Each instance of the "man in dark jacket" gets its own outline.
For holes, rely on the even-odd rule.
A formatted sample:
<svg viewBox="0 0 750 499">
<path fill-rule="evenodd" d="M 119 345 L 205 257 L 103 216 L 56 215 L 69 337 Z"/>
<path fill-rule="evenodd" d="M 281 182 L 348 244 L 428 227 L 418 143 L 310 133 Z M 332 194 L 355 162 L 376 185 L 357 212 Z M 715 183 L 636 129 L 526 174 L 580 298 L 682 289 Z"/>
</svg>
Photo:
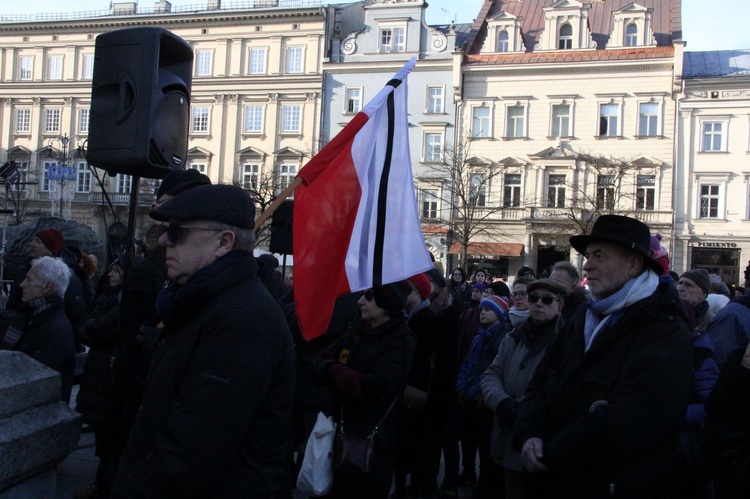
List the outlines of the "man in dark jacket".
<svg viewBox="0 0 750 499">
<path fill-rule="evenodd" d="M 165 326 L 156 344 L 140 410 L 121 461 L 112 492 L 112 498 L 167 497 L 260 497 L 267 498 L 290 497 L 291 490 L 286 462 L 294 383 L 294 346 L 281 310 L 257 277 L 257 265 L 252 255 L 254 243 L 254 204 L 241 187 L 226 185 L 199 186 L 175 197 L 151 212 L 152 218 L 168 223 L 158 243 L 165 248 L 167 275 L 171 283 L 158 298 L 157 309 Z"/>
<path fill-rule="evenodd" d="M 31 357 L 61 374 L 61 399 L 67 403 L 71 393 L 75 363 L 74 335 L 71 325 L 65 314 L 63 299 L 70 277 L 70 272 L 66 264 L 60 259 L 45 256 L 33 260 L 31 267 L 20 284 L 21 302 L 16 316 L 5 334 L 0 348 L 24 352 Z"/>
<path fill-rule="evenodd" d="M 559 497 L 594 498 L 608 497 L 647 498 L 667 498 L 672 496 L 677 433 L 687 408 L 691 382 L 692 348 L 681 305 L 673 281 L 658 278 L 663 268 L 649 257 L 650 232 L 647 226 L 636 219 L 614 215 L 602 215 L 595 223 L 590 235 L 578 235 L 569 239 L 573 248 L 587 258 L 584 266 L 593 300 L 580 308 L 554 341 L 531 381 L 515 425 L 513 442 L 525 470 L 534 473 L 531 498 Z"/>
</svg>

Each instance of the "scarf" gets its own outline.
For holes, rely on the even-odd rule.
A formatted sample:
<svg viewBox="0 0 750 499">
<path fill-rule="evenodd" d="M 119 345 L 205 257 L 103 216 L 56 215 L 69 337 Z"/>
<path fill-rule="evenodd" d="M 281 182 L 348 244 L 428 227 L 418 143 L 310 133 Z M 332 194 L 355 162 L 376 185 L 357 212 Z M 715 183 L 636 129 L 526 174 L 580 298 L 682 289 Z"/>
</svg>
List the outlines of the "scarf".
<svg viewBox="0 0 750 499">
<path fill-rule="evenodd" d="M 513 306 L 509 311 L 509 318 L 513 327 L 514 328 L 518 328 L 529 316 L 529 310 L 522 311 L 518 310 Z"/>
<path fill-rule="evenodd" d="M 623 310 L 633 304 L 653 294 L 659 285 L 659 277 L 650 269 L 629 281 L 617 292 L 603 299 L 589 302 L 587 306 L 584 329 L 585 343 L 585 351 L 588 351 L 600 331 L 609 323 L 613 323 Z"/>
<path fill-rule="evenodd" d="M 426 299 L 424 300 L 423 300 L 418 304 L 416 306 L 413 310 L 409 312 L 407 318 L 407 322 L 411 321 L 412 317 L 422 310 L 430 307 L 430 301 Z"/>
<path fill-rule="evenodd" d="M 32 319 L 36 317 L 44 311 L 49 309 L 63 299 L 56 295 L 46 295 L 23 304 L 19 308 L 19 312 L 27 311 L 28 316 L 23 322 L 22 329 L 18 329 L 20 324 L 16 323 L 9 326 L 4 337 L 0 345 L 0 349 L 7 350 L 14 350 Z"/>
</svg>

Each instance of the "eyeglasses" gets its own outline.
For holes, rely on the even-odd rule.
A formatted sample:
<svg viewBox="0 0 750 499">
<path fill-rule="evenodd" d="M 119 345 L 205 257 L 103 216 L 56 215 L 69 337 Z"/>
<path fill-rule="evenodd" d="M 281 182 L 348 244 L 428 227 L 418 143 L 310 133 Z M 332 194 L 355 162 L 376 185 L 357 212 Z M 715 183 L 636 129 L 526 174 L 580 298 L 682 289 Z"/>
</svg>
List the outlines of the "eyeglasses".
<svg viewBox="0 0 750 499">
<path fill-rule="evenodd" d="M 372 289 L 369 289 L 364 291 L 360 294 L 365 298 L 366 301 L 371 301 L 374 299 L 374 295 Z"/>
<path fill-rule="evenodd" d="M 516 291 L 518 292 L 513 292 L 511 295 L 511 297 L 515 298 L 524 297 L 528 295 L 529 294 L 525 291 Z"/>
<path fill-rule="evenodd" d="M 176 245 L 179 239 L 181 231 L 196 230 L 215 231 L 216 232 L 220 231 L 220 229 L 205 227 L 187 226 L 182 226 L 178 224 L 170 224 L 168 225 L 162 225 L 162 233 L 166 233 L 168 240 L 171 244 Z"/>
<path fill-rule="evenodd" d="M 555 297 L 551 296 L 541 296 L 534 294 L 530 294 L 529 297 L 529 302 L 533 304 L 536 303 L 541 300 L 543 304 L 548 305 L 552 304 L 556 299 Z"/>
</svg>

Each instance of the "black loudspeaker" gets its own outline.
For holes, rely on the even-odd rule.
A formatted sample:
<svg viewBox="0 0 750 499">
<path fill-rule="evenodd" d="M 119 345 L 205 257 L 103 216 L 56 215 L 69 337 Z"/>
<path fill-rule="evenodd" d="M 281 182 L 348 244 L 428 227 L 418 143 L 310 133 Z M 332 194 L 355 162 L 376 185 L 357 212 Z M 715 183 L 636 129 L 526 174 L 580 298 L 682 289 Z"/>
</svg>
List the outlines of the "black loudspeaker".
<svg viewBox="0 0 750 499">
<path fill-rule="evenodd" d="M 111 175 L 122 173 L 148 178 L 162 178 L 172 171 L 185 168 L 190 117 L 190 95 L 193 61 L 193 51 L 187 42 L 164 29 L 155 27 L 120 29 L 96 37 L 91 101 L 87 161 L 92 165 L 105 170 Z"/>
<path fill-rule="evenodd" d="M 293 216 L 293 200 L 285 200 L 279 206 L 273 214 L 271 226 L 271 237 L 269 245 L 269 250 L 271 253 L 284 254 L 288 255 L 293 253 L 293 232 L 292 228 Z"/>
</svg>

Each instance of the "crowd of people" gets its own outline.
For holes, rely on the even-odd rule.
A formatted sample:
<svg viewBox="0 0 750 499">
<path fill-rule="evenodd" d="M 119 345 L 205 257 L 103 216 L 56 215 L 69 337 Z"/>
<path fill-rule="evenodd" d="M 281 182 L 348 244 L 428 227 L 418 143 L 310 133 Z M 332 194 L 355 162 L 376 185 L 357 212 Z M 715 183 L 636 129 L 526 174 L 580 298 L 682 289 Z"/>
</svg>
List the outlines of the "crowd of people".
<svg viewBox="0 0 750 499">
<path fill-rule="evenodd" d="M 76 405 L 84 423 L 94 431 L 99 465 L 95 482 L 76 498 L 201 497 L 291 498 L 307 440 L 320 411 L 335 418 L 339 434 L 367 437 L 373 444 L 369 469 L 336 468 L 330 498 L 456 498 L 460 487 L 471 486 L 475 498 L 750 498 L 750 296 L 732 296 L 724 282 L 700 268 L 674 274 L 660 236 L 632 217 L 600 215 L 589 234 L 572 236 L 569 244 L 585 258 L 582 275 L 570 262 L 559 262 L 539 275 L 523 266 L 509 283 L 506 276 L 491 277 L 485 269 L 433 270 L 337 299 L 327 332 L 309 342 L 301 338 L 292 288 L 287 288 L 272 256 L 253 257 L 255 206 L 241 187 L 213 184 L 195 169 L 172 173 L 162 182 L 150 215 L 154 219 L 144 259 L 117 254 L 95 288 L 92 276 L 97 263 L 88 254 L 65 246 L 61 231 L 43 228 L 31 239 L 28 265 L 18 271 L 7 306 L 18 312 L 2 340 L 1 348 L 22 351 L 62 374 L 61 400 L 70 400 L 77 345 L 88 349 Z"/>
</svg>

